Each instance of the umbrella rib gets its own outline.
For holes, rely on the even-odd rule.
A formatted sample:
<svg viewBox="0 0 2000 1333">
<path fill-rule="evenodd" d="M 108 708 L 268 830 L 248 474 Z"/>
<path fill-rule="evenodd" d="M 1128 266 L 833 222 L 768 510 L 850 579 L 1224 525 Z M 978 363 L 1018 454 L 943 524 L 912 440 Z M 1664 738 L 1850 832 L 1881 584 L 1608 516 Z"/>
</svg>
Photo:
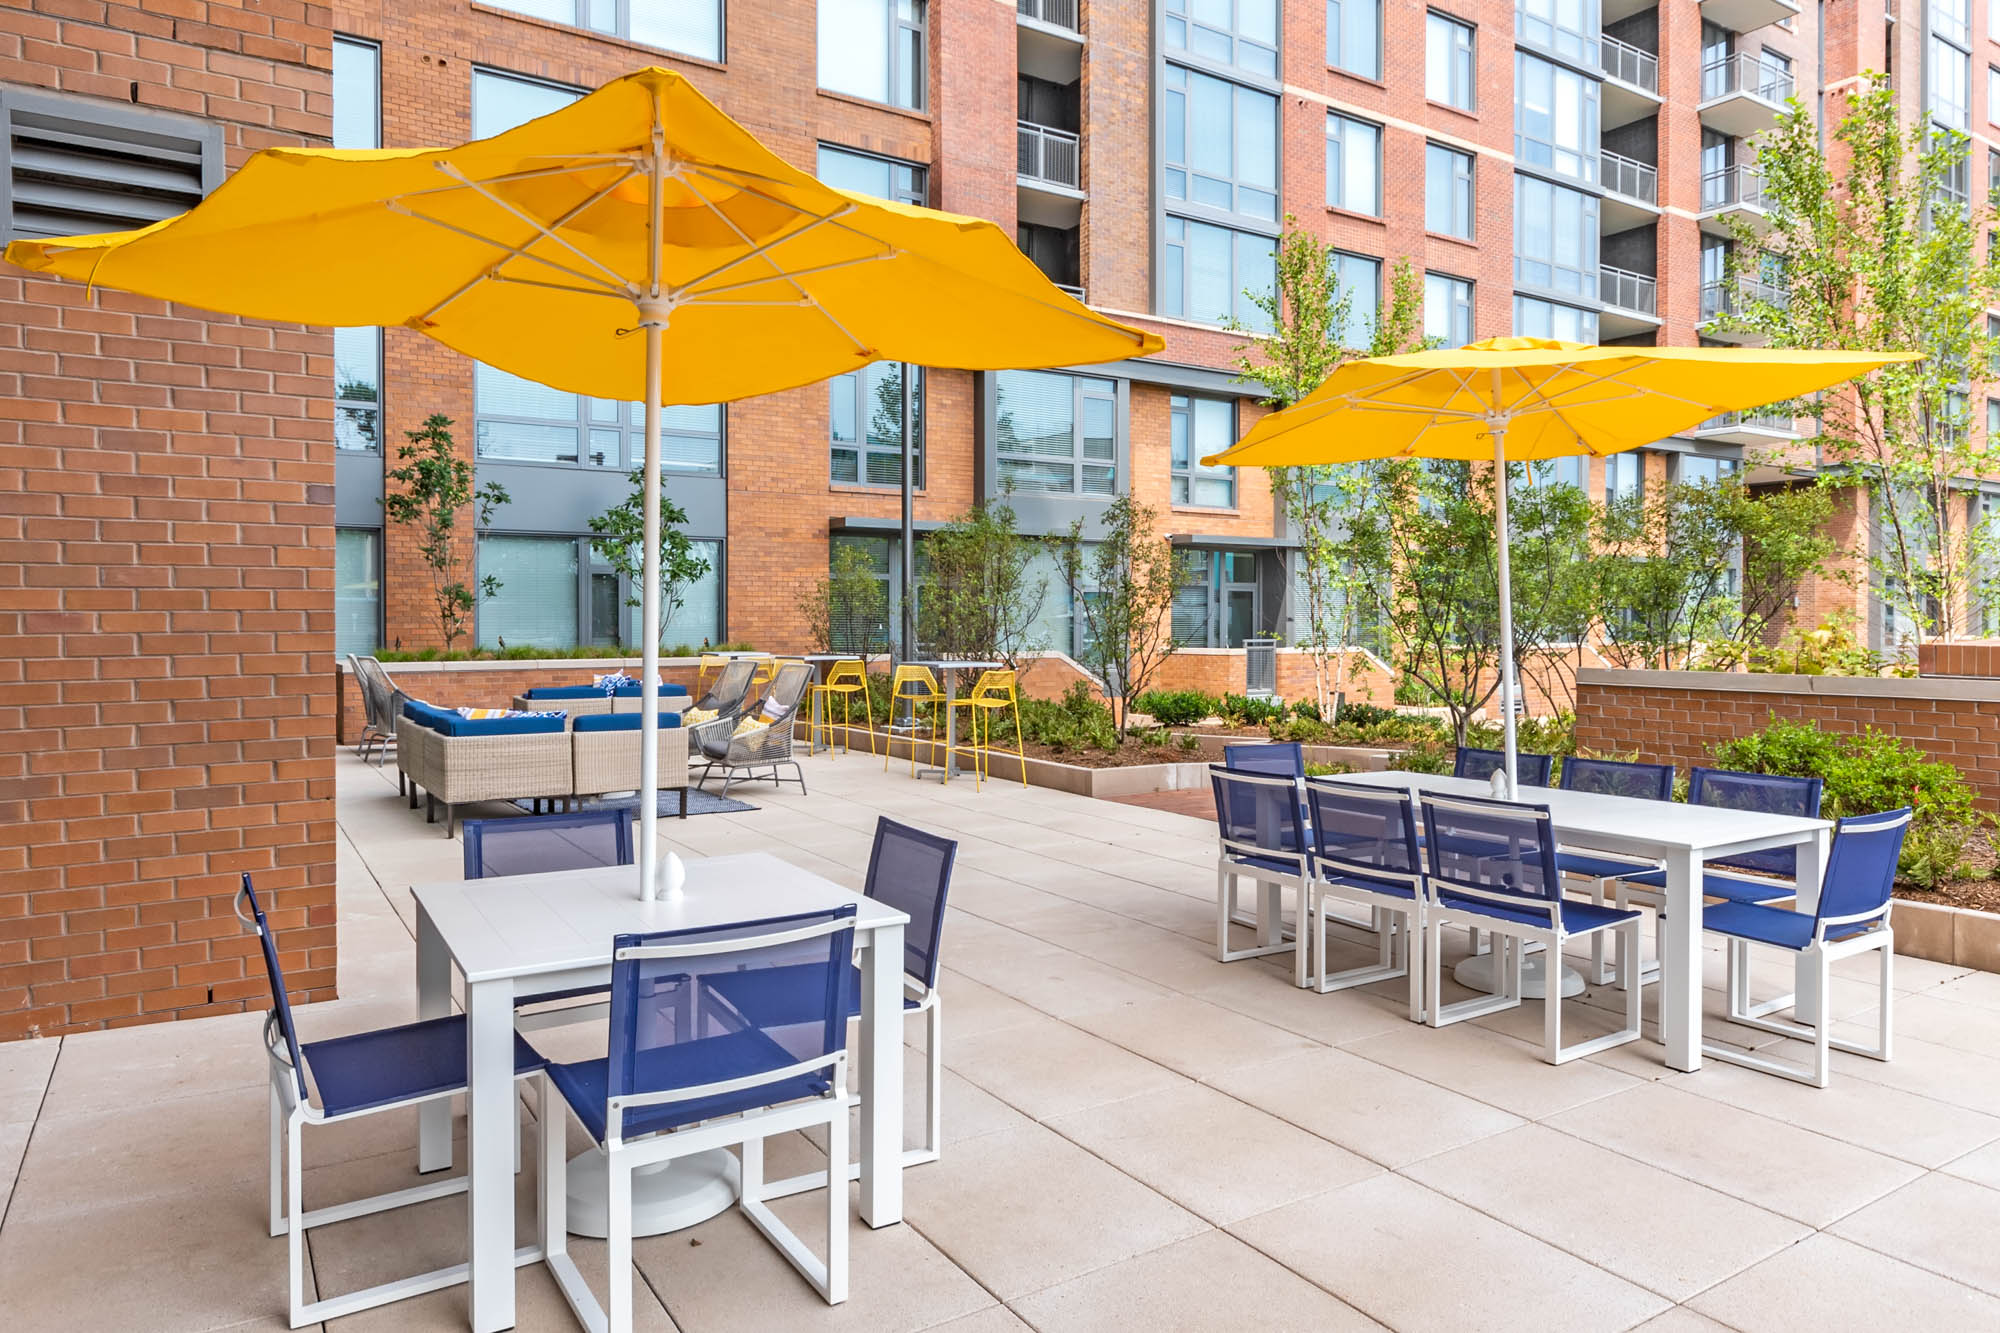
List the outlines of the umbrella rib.
<svg viewBox="0 0 2000 1333">
<path fill-rule="evenodd" d="M 1583 433 L 1540 387 L 1528 379 L 1517 367 L 1515 374 L 1527 392 L 1517 403 L 1531 399 L 1540 401 L 1549 413 L 1569 431 L 1576 443 L 1582 447 L 1586 453 L 1596 454 L 1600 452 L 1586 438 Z M 1569 370 L 1579 369 L 1575 363 L 1569 363 L 1558 369 Z"/>
<path fill-rule="evenodd" d="M 518 246 L 511 246 L 498 239 L 417 211 L 406 206 L 392 202 L 387 206 L 393 211 L 476 242 L 503 251 L 506 258 L 519 258 L 543 265 L 597 287 L 607 293 L 630 299 L 628 288 L 607 283 L 594 275 L 575 269 L 543 256 L 528 252 L 524 247 L 533 240 Z"/>
<path fill-rule="evenodd" d="M 448 161 L 440 161 L 435 164 L 438 169 L 461 181 L 497 207 L 529 226 L 557 245 L 567 250 L 601 273 L 613 286 L 629 292 L 637 299 L 636 290 L 626 278 L 566 238 L 551 230 L 548 225 L 485 188 L 483 184 L 467 177 Z"/>
<path fill-rule="evenodd" d="M 590 276 L 526 253 L 526 247 L 533 243 L 532 239 L 510 249 L 483 272 L 468 281 L 424 313 L 420 319 L 426 322 L 433 320 L 441 311 L 483 282 L 498 279 L 502 276 L 500 270 L 513 259 L 524 258 L 550 265 L 596 287 L 598 294 L 626 297 L 626 293 L 617 289 L 603 286 Z M 555 219 L 549 226 L 560 227 L 599 202 L 635 174 L 636 168 L 629 167 L 625 173 Z M 523 283 L 563 290 L 578 290 L 550 283 L 521 279 Z M 406 215 L 414 217 L 423 216 L 404 208 Z"/>
<path fill-rule="evenodd" d="M 779 281 L 785 281 L 798 288 L 793 279 L 881 261 L 893 257 L 887 253 L 844 259 L 800 269 L 788 270 L 779 275 L 747 279 L 689 294 L 686 299 L 688 304 L 711 304 L 711 297 L 745 289 L 764 286 Z"/>
<path fill-rule="evenodd" d="M 482 184 L 501 185 L 553 176 L 574 175 L 578 169 L 577 159 L 569 159 L 569 165 L 506 173 L 483 179 Z M 473 187 L 473 182 L 468 179 L 463 182 L 400 193 L 389 197 L 391 203 L 445 193 L 458 193 Z M 590 155 L 592 159 L 585 164 L 585 170 L 601 166 L 622 164 L 628 168 L 628 174 L 643 169 L 643 162 L 627 154 L 615 155 Z"/>
<path fill-rule="evenodd" d="M 772 247 L 785 242 L 822 223 L 839 226 L 837 219 L 852 210 L 852 205 L 845 205 L 836 213 L 816 220 L 798 231 L 764 244 L 756 243 L 691 181 L 685 181 L 687 188 L 746 245 L 753 246 L 749 253 L 739 257 L 732 264 L 760 258 L 772 268 L 775 277 L 747 284 L 758 285 L 771 281 L 782 281 L 798 293 L 800 300 L 812 308 L 854 345 L 857 351 L 867 356 L 872 350 L 839 320 L 814 299 L 792 275 L 788 274 L 769 252 Z M 893 247 L 885 247 L 886 252 L 872 257 L 884 258 L 893 253 Z M 698 282 L 717 275 L 713 272 L 693 281 Z M 691 285 L 683 284 L 682 291 Z"/>
</svg>

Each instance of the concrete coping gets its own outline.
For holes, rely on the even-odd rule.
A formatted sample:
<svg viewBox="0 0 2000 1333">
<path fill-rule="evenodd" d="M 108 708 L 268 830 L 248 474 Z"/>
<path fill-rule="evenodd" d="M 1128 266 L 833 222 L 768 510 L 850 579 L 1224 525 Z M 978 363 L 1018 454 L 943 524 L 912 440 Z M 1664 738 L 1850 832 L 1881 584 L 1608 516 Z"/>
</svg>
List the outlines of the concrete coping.
<svg viewBox="0 0 2000 1333">
<path fill-rule="evenodd" d="M 1677 689 L 1758 694 L 1799 694 L 1826 697 L 2000 702 L 2000 679 L 1961 677 L 1894 678 L 1767 674 L 1740 672 L 1671 671 L 1582 668 L 1577 671 L 1577 684 L 1620 688 Z"/>
</svg>

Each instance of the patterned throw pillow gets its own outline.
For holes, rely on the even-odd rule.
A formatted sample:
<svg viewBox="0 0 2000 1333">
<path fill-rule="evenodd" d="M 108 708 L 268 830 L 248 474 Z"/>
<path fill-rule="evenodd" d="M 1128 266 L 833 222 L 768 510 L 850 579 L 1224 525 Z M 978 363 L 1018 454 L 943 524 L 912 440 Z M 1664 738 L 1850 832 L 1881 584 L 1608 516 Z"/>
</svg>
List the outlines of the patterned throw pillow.
<svg viewBox="0 0 2000 1333">
<path fill-rule="evenodd" d="M 719 714 L 719 710 L 707 709 L 693 709 L 682 714 L 682 724 L 687 727 L 692 727 L 714 720 Z"/>
<path fill-rule="evenodd" d="M 455 710 L 458 715 L 468 720 L 486 720 L 532 718 L 566 718 L 566 711 L 560 709 L 532 711 L 492 708 L 459 707 Z"/>
<path fill-rule="evenodd" d="M 732 739 L 768 729 L 769 723 L 758 717 L 748 717 L 739 721 L 732 732 Z"/>
<path fill-rule="evenodd" d="M 628 676 L 622 671 L 598 675 L 593 678 L 593 687 L 609 695 L 613 693 L 621 686 L 636 683 L 635 679 Z"/>
</svg>

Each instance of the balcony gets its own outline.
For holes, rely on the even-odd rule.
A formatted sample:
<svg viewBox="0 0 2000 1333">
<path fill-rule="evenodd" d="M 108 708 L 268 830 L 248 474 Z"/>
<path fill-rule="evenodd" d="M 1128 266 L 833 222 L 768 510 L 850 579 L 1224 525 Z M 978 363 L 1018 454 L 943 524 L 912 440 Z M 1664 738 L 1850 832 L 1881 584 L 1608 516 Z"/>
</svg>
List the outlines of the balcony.
<svg viewBox="0 0 2000 1333">
<path fill-rule="evenodd" d="M 1742 52 L 1704 66 L 1701 75 L 1701 102 L 1697 111 L 1704 126 L 1734 137 L 1744 138 L 1773 127 L 1795 89 L 1791 73 L 1765 62 L 1759 54 Z"/>
<path fill-rule="evenodd" d="M 1600 153 L 1600 180 L 1605 192 L 1600 211 L 1602 234 L 1610 235 L 1655 221 L 1658 217 L 1658 171 L 1656 166 L 1610 151 Z"/>
<path fill-rule="evenodd" d="M 1079 12 L 1080 0 L 1017 0 L 1017 19 L 1025 19 L 1043 26 L 1064 30 L 1073 34 L 1080 34 Z"/>
<path fill-rule="evenodd" d="M 1738 314 L 1753 304 L 1761 303 L 1781 307 L 1788 305 L 1788 289 L 1760 279 L 1743 278 L 1732 281 L 1709 282 L 1703 285 L 1700 298 L 1701 334 L 1719 341 L 1741 345 L 1762 345 L 1763 335 L 1750 331 L 1712 326 L 1712 322 L 1721 316 Z"/>
<path fill-rule="evenodd" d="M 1768 409 L 1760 409 L 1752 411 L 1731 412 L 1709 419 L 1687 433 L 1690 438 L 1711 442 L 1753 446 L 1768 446 L 1796 440 L 1801 438 L 1790 416 Z"/>
<path fill-rule="evenodd" d="M 1083 40 L 1079 26 L 1079 0 L 1017 0 L 1017 65 L 1019 72 L 1059 83 L 1072 83 L 1080 77 Z"/>
<path fill-rule="evenodd" d="M 1700 225 L 1704 231 L 1720 236 L 1733 237 L 1737 234 L 1731 221 L 1743 224 L 1760 235 L 1769 229 L 1769 217 L 1763 178 L 1753 165 L 1735 164 L 1706 174 L 1702 178 Z"/>
<path fill-rule="evenodd" d="M 1024 197 L 1030 194 L 1042 196 L 1041 207 L 1022 207 L 1022 218 L 1047 225 L 1074 225 L 1084 195 L 1080 188 L 1080 138 L 1074 133 L 1021 120 L 1017 124 L 1017 184 Z"/>
<path fill-rule="evenodd" d="M 1599 63 L 1605 78 L 1601 96 L 1601 126 L 1607 131 L 1656 114 L 1661 104 L 1658 88 L 1658 58 L 1656 54 L 1606 34 L 1599 38 Z"/>
<path fill-rule="evenodd" d="M 1606 265 L 1600 265 L 1599 295 L 1604 307 L 1600 314 L 1600 339 L 1625 337 L 1656 329 L 1661 325 L 1657 313 L 1657 284 L 1655 276 Z"/>
<path fill-rule="evenodd" d="M 1741 33 L 1750 32 L 1780 21 L 1795 18 L 1801 10 L 1797 0 L 1701 0 L 1700 9 L 1702 19 L 1731 31 Z"/>
</svg>

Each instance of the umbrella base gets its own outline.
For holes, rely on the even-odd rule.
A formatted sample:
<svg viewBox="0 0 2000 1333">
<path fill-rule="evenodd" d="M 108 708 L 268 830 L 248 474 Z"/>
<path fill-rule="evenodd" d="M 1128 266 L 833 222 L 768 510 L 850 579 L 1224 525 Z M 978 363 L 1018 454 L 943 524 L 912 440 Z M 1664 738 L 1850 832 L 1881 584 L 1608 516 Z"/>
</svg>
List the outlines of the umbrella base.
<svg viewBox="0 0 2000 1333">
<path fill-rule="evenodd" d="M 722 1213 L 735 1203 L 740 1193 L 740 1162 L 728 1149 L 715 1149 L 633 1171 L 632 1185 L 633 1236 L 652 1236 L 690 1227 Z M 567 1175 L 567 1228 L 571 1234 L 602 1239 L 607 1235 L 607 1180 L 605 1155 L 592 1148 L 569 1160 Z"/>
<path fill-rule="evenodd" d="M 1465 959 L 1453 969 L 1453 976 L 1463 987 L 1488 993 L 1497 993 L 1498 987 L 1495 973 L 1496 953 L 1488 952 Z M 1531 955 L 1524 961 L 1523 998 L 1531 999 L 1547 998 L 1546 962 L 1548 955 L 1544 952 Z M 1560 990 L 1562 998 L 1572 998 L 1585 990 L 1584 977 L 1575 969 L 1565 966 L 1561 970 Z"/>
</svg>

